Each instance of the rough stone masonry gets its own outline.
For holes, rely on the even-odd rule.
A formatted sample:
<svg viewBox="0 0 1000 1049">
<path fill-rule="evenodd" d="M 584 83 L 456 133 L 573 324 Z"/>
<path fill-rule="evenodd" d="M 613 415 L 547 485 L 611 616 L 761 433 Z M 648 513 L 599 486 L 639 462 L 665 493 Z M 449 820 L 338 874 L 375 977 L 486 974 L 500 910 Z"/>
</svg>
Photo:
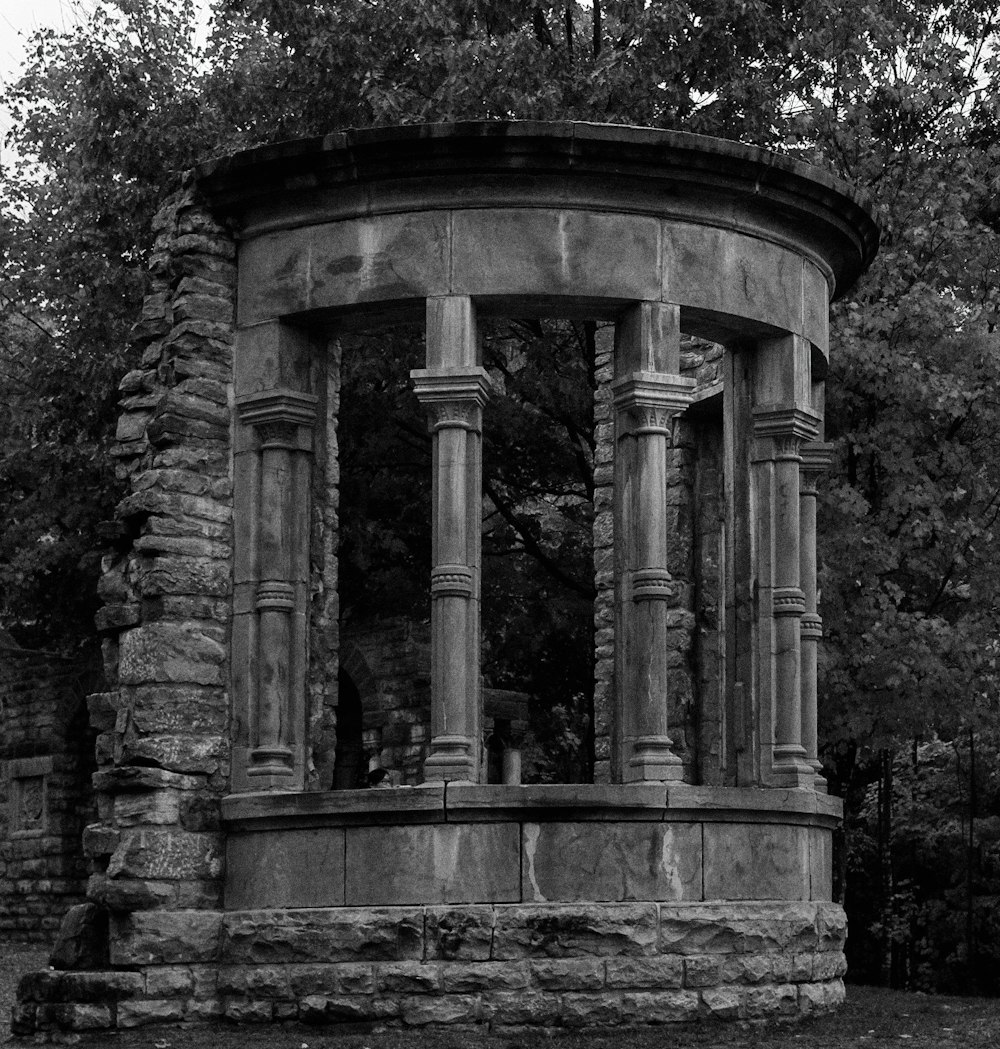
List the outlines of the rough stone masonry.
<svg viewBox="0 0 1000 1049">
<path fill-rule="evenodd" d="M 16 1032 L 46 1038 L 73 1031 L 195 1020 L 390 1024 L 592 1025 L 803 1014 L 835 1006 L 843 997 L 845 913 L 831 898 L 831 843 L 842 805 L 827 794 L 816 750 L 816 653 L 822 626 L 816 601 L 815 479 L 829 453 L 822 439 L 829 300 L 844 293 L 873 258 L 879 234 L 861 197 L 839 180 L 749 146 L 669 132 L 585 124 L 486 123 L 358 131 L 266 148 L 203 166 L 157 216 L 150 293 L 135 332 L 142 366 L 124 377 L 116 458 L 128 486 L 100 590 L 108 692 L 89 698 L 97 738 L 96 819 L 83 834 L 92 869 L 85 903 L 66 928 L 106 930 L 105 950 L 64 951 L 65 969 L 26 975 L 13 1019 Z M 610 326 L 598 358 L 595 488 L 595 710 L 598 762 L 594 784 L 487 783 L 479 659 L 482 435 L 496 391 L 479 351 L 479 322 L 489 316 L 595 318 Z M 333 790 L 341 665 L 337 563 L 340 340 L 348 332 L 415 321 L 426 325 L 426 361 L 411 377 L 434 443 L 429 657 L 430 711 L 420 784 L 384 790 Z M 345 669 L 362 674 L 355 646 Z"/>
</svg>

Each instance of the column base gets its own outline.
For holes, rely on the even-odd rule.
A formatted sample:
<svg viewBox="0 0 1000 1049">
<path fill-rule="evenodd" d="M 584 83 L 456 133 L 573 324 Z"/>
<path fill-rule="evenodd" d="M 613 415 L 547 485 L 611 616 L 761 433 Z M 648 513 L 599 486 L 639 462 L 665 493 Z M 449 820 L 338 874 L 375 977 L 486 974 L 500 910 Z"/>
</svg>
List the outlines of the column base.
<svg viewBox="0 0 1000 1049">
<path fill-rule="evenodd" d="M 671 752 L 672 740 L 665 737 L 642 737 L 634 742 L 635 752 L 629 760 L 624 771 L 624 782 L 678 782 L 683 780 L 683 761 Z"/>
<path fill-rule="evenodd" d="M 254 748 L 251 752 L 247 776 L 252 778 L 269 776 L 286 777 L 292 777 L 294 773 L 294 757 L 291 748 L 279 746 Z"/>
<path fill-rule="evenodd" d="M 456 735 L 450 736 L 442 736 L 433 737 L 430 748 L 430 753 L 424 763 L 424 782 L 479 782 L 479 770 L 474 743 L 469 737 Z"/>
<path fill-rule="evenodd" d="M 816 773 L 811 763 L 807 762 L 804 747 L 793 745 L 775 747 L 773 754 L 774 758 L 772 768 L 775 785 L 780 787 L 814 789 Z"/>
</svg>

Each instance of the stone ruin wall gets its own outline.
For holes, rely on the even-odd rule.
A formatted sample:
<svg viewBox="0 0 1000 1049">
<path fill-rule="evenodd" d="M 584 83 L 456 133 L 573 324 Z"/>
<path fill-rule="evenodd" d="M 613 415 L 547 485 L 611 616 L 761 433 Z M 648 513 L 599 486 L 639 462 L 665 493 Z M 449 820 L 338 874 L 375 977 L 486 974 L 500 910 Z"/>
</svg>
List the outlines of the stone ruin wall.
<svg viewBox="0 0 1000 1049">
<path fill-rule="evenodd" d="M 67 909 L 85 899 L 87 872 L 80 850 L 80 834 L 95 815 L 89 780 L 94 766 L 94 737 L 88 728 L 84 696 L 96 671 L 84 661 L 23 649 L 0 633 L 0 717 L 3 723 L 0 750 L 0 936 L 8 940 L 51 942 Z"/>
<path fill-rule="evenodd" d="M 170 201 L 155 217 L 156 244 L 150 262 L 151 288 L 131 337 L 142 363 L 121 380 L 121 413 L 113 453 L 129 493 L 117 508 L 117 549 L 106 557 L 99 591 L 105 603 L 98 620 L 110 690 L 89 697 L 91 720 L 97 732 L 97 771 L 94 777 L 99 819 L 84 832 L 83 847 L 92 867 L 88 897 L 112 910 L 112 927 L 129 912 L 160 907 L 184 910 L 220 907 L 224 849 L 217 801 L 229 788 L 228 632 L 233 544 L 230 463 L 230 398 L 235 268 L 233 242 L 195 202 L 190 189 Z"/>
</svg>

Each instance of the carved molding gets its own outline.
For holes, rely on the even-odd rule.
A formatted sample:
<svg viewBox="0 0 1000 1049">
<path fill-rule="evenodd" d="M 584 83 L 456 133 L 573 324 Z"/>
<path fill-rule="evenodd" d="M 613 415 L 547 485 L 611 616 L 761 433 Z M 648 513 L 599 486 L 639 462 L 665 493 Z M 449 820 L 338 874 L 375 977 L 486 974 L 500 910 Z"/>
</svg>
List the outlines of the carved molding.
<svg viewBox="0 0 1000 1049">
<path fill-rule="evenodd" d="M 828 471 L 832 463 L 833 453 L 833 444 L 825 442 L 812 441 L 801 444 L 799 451 L 800 463 L 800 494 L 815 496 L 817 492 L 819 479 L 824 472 Z"/>
<path fill-rule="evenodd" d="M 801 616 L 800 625 L 801 637 L 803 641 L 808 641 L 817 642 L 821 641 L 823 634 L 823 626 L 821 617 L 814 613 L 806 613 Z"/>
<path fill-rule="evenodd" d="M 428 413 L 431 429 L 460 428 L 479 433 L 482 423 L 482 410 L 493 390 L 493 384 L 486 370 L 479 366 L 467 368 L 428 369 L 414 369 L 410 374 L 418 400 Z"/>
<path fill-rule="evenodd" d="M 632 577 L 632 599 L 637 602 L 653 600 L 674 601 L 677 596 L 677 588 L 669 571 L 664 568 L 648 567 L 633 571 Z"/>
<path fill-rule="evenodd" d="M 315 420 L 318 400 L 317 396 L 286 390 L 279 390 L 249 395 L 239 400 L 237 404 L 237 412 L 242 423 L 256 427 L 265 426 L 269 424 L 283 424 L 295 427 L 311 427 Z"/>
<path fill-rule="evenodd" d="M 627 418 L 629 432 L 639 436 L 648 434 L 670 436 L 673 419 L 687 408 L 691 402 L 696 384 L 695 379 L 682 376 L 642 371 L 615 380 L 612 384 L 615 410 Z"/>
<path fill-rule="evenodd" d="M 256 610 L 276 610 L 290 612 L 294 610 L 294 587 L 291 583 L 276 581 L 263 581 L 257 584 L 256 603 Z"/>
<path fill-rule="evenodd" d="M 753 426 L 755 435 L 759 438 L 771 438 L 777 441 L 793 439 L 796 443 L 815 440 L 819 433 L 820 415 L 813 410 L 786 404 L 768 404 L 756 406 L 753 410 Z"/>
<path fill-rule="evenodd" d="M 775 587 L 772 592 L 772 612 L 775 617 L 784 616 L 791 616 L 802 617 L 805 612 L 805 594 L 799 587 Z"/>
<path fill-rule="evenodd" d="M 432 598 L 451 596 L 470 598 L 473 592 L 473 570 L 467 566 L 458 564 L 440 564 L 431 569 L 431 594 Z"/>
</svg>

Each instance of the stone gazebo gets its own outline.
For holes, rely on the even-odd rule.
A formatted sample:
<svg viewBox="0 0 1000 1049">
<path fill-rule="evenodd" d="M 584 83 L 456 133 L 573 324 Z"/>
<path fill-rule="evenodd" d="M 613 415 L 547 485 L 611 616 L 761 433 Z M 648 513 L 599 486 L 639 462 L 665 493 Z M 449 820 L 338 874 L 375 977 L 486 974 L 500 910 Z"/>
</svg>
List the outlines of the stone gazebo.
<svg viewBox="0 0 1000 1049">
<path fill-rule="evenodd" d="M 94 866 L 89 897 L 110 914 L 108 971 L 33 975 L 23 984 L 17 1020 L 23 1032 L 187 1019 L 586 1024 L 803 1013 L 836 1005 L 843 997 L 845 915 L 832 900 L 831 842 L 842 804 L 826 794 L 816 746 L 817 599 L 814 480 L 830 456 L 822 432 L 830 299 L 844 294 L 873 258 L 879 234 L 859 194 L 825 173 L 745 145 L 671 132 L 590 124 L 473 123 L 351 132 L 251 151 L 204 166 L 159 217 L 152 291 L 136 336 L 145 348 L 142 369 L 125 377 L 118 456 L 133 485 L 105 582 L 104 630 L 114 691 L 93 698 L 101 821 L 84 838 Z M 597 396 L 607 424 L 597 442 L 598 596 L 597 783 L 547 786 L 485 783 L 480 670 L 481 439 L 495 387 L 480 355 L 479 323 L 493 316 L 613 321 Z M 337 427 L 342 333 L 412 322 L 426 323 L 426 365 L 410 373 L 433 434 L 430 712 L 423 785 L 385 790 L 331 790 L 338 678 Z M 721 346 L 712 373 L 682 366 L 682 335 Z"/>
</svg>

